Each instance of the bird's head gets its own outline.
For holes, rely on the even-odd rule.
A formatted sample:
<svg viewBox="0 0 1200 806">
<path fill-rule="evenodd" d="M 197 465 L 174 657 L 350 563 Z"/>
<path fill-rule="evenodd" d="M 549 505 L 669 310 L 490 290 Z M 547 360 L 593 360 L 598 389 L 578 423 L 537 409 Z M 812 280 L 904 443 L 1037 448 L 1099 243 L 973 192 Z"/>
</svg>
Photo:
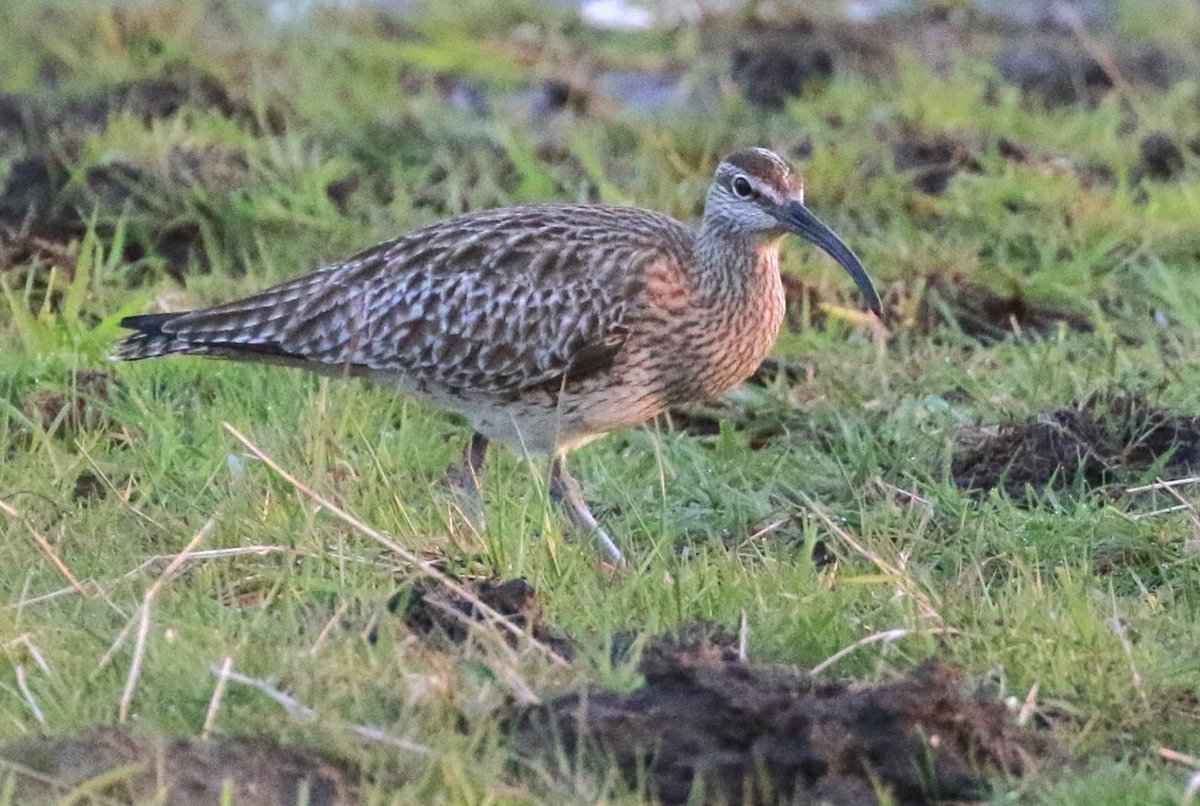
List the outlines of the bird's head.
<svg viewBox="0 0 1200 806">
<path fill-rule="evenodd" d="M 881 311 L 881 302 L 870 278 L 857 257 L 836 234 L 812 214 L 804 203 L 803 185 L 786 161 L 772 151 L 762 148 L 750 148 L 731 153 L 720 162 L 706 200 L 705 225 L 732 236 L 740 235 L 770 241 L 788 234 L 795 234 L 819 247 L 840 264 L 851 276 L 864 296 L 867 307 L 878 315 Z"/>
</svg>

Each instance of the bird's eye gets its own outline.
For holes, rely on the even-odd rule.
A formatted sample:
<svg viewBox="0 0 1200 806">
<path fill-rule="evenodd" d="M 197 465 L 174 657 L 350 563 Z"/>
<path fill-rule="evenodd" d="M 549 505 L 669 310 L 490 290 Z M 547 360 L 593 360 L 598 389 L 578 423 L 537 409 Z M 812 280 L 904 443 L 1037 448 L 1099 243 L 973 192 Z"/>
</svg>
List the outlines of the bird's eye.
<svg viewBox="0 0 1200 806">
<path fill-rule="evenodd" d="M 731 187 L 735 195 L 743 199 L 750 198 L 753 194 L 753 188 L 749 180 L 744 175 L 738 175 L 732 180 Z"/>
</svg>

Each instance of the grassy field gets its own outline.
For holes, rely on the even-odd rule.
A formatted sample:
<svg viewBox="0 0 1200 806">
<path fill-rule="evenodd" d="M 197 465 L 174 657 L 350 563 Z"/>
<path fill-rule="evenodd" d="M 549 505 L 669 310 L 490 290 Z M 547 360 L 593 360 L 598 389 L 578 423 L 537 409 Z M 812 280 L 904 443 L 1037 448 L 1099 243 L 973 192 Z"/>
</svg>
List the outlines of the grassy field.
<svg viewBox="0 0 1200 806">
<path fill-rule="evenodd" d="M 567 6 L 512 2 L 265 15 L 257 6 L 219 3 L 50 4 L 8 0 L 0 55 L 0 357 L 0 802 L 156 802 L 641 802 L 654 776 L 619 776 L 605 757 L 526 753 L 507 725 L 518 709 L 590 687 L 628 693 L 644 685 L 636 660 L 655 637 L 701 622 L 741 635 L 752 667 L 795 675 L 862 641 L 821 673 L 867 687 L 898 681 L 932 657 L 957 670 L 962 688 L 1007 705 L 1006 721 L 1053 749 L 1015 771 L 984 770 L 986 802 L 1180 804 L 1200 783 L 1200 515 L 1195 484 L 1129 493 L 1128 488 L 1194 475 L 1200 461 L 1200 17 L 1192 2 L 1112 2 L 1105 18 L 1045 34 L 954 2 L 920 4 L 907 16 L 850 25 L 834 12 L 712 15 L 650 31 L 598 31 Z M 594 444 L 572 457 L 588 496 L 632 561 L 628 571 L 608 569 L 547 504 L 542 466 L 498 451 L 485 482 L 486 529 L 472 528 L 440 483 L 468 433 L 462 422 L 381 389 L 283 370 L 182 359 L 113 366 L 106 360 L 123 315 L 225 300 L 323 265 L 397 234 L 466 210 L 548 200 L 630 203 L 694 219 L 719 155 L 755 143 L 789 154 L 806 178 L 808 204 L 856 249 L 887 299 L 886 330 L 866 324 L 837 265 L 797 241 L 786 247 L 790 321 L 768 369 L 727 399 Z M 394 592 L 410 607 L 433 567 L 463 582 L 524 578 L 535 591 L 542 641 L 510 640 L 492 620 L 456 643 L 386 609 Z M 193 770 L 196 800 L 162 789 L 168 767 Z M 262 779 L 265 795 L 222 783 L 220 769 Z M 873 784 L 881 802 L 937 801 L 898 792 L 884 776 Z M 549 635 L 571 649 L 566 663 L 545 651 Z M 235 431 L 299 483 L 257 458 Z"/>
</svg>

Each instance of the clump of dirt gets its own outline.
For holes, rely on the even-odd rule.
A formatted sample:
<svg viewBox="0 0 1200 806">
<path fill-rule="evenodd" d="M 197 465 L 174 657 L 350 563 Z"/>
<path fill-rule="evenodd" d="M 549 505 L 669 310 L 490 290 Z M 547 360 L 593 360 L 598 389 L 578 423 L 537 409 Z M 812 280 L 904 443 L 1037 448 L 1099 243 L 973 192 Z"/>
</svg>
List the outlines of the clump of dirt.
<svg viewBox="0 0 1200 806">
<path fill-rule="evenodd" d="M 669 663 L 676 657 L 682 655 L 701 655 L 714 661 L 733 662 L 738 660 L 738 635 L 722 625 L 706 620 L 680 623 L 671 633 L 658 636 L 649 642 L 643 651 L 639 664 L 639 670 L 648 664 Z M 611 660 L 614 666 L 630 661 L 639 632 L 635 630 L 624 630 L 613 634 Z"/>
<path fill-rule="evenodd" d="M 1077 332 L 1091 332 L 1094 326 L 1087 317 L 1075 311 L 1026 299 L 1018 286 L 1009 294 L 998 293 L 984 286 L 945 274 L 933 274 L 926 278 L 925 286 L 917 305 L 916 326 L 921 334 L 932 334 L 948 326 L 956 327 L 965 335 L 984 344 L 991 344 L 1022 334 L 1045 336 L 1053 334 L 1061 324 Z"/>
<path fill-rule="evenodd" d="M 849 25 L 823 25 L 819 28 L 806 18 L 802 16 L 788 21 L 752 20 L 735 34 L 714 28 L 707 33 L 715 46 L 731 40 L 735 42 L 730 58 L 732 80 L 751 104 L 765 110 L 781 110 L 787 99 L 801 94 L 808 84 L 830 78 L 837 72 L 883 72 L 882 66 L 892 64 L 893 56 L 888 40 L 860 27 Z"/>
<path fill-rule="evenodd" d="M 1056 107 L 1079 103 L 1096 104 L 1115 87 L 1114 75 L 1118 75 L 1131 84 L 1166 89 L 1186 77 L 1191 67 L 1187 58 L 1153 45 L 1129 47 L 1105 46 L 1103 52 L 1085 46 L 1076 39 L 1062 36 L 1038 36 L 1034 35 L 1017 41 L 1005 48 L 995 60 L 1000 76 L 1047 106 Z"/>
<path fill-rule="evenodd" d="M 0 273 L 8 271 L 17 266 L 26 264 L 51 265 L 62 269 L 67 278 L 74 278 L 78 263 L 78 256 L 64 243 L 52 241 L 29 232 L 23 228 L 19 230 L 6 229 L 0 224 Z"/>
<path fill-rule="evenodd" d="M 250 178 L 244 154 L 227 148 L 174 149 L 160 165 L 133 165 L 117 160 L 79 172 L 76 162 L 85 134 L 106 126 L 115 113 L 131 114 L 148 126 L 154 120 L 171 117 L 185 108 L 210 110 L 257 134 L 264 127 L 275 134 L 283 130 L 282 113 L 272 108 L 261 115 L 247 102 L 237 98 L 213 75 L 189 67 L 175 67 L 158 76 L 116 85 L 92 96 L 73 98 L 0 95 L 0 143 L 18 146 L 0 194 L 0 272 L 41 258 L 64 266 L 57 253 L 86 233 L 94 209 L 99 211 L 97 229 L 102 238 L 110 237 L 118 216 L 126 217 L 125 261 L 132 264 L 151 252 L 164 259 L 168 271 L 180 278 L 191 262 L 204 263 L 200 225 L 180 218 L 176 199 L 193 188 L 225 195 L 239 190 Z"/>
<path fill-rule="evenodd" d="M 117 728 L 96 728 L 74 736 L 30 738 L 0 746 L 0 768 L 15 788 L 12 803 L 49 803 L 73 794 L 72 802 L 79 802 L 81 791 L 106 803 L 167 802 L 184 806 L 225 802 L 258 806 L 289 806 L 300 802 L 331 805 L 355 802 L 356 772 L 314 751 L 281 747 L 267 740 L 236 738 L 207 741 L 184 738 L 142 737 Z"/>
<path fill-rule="evenodd" d="M 1035 96 L 1048 106 L 1067 106 L 1078 102 L 1097 103 L 1113 86 L 1113 81 L 1103 66 L 1080 45 L 1064 38 L 1053 38 L 1046 40 L 1032 38 L 1015 43 L 999 54 L 996 63 L 998 71 L 1003 78 L 1016 85 L 1025 93 Z"/>
<path fill-rule="evenodd" d="M 806 84 L 816 79 L 828 79 L 833 75 L 834 54 L 820 44 L 809 48 L 757 47 L 738 47 L 732 55 L 731 72 L 733 80 L 751 104 L 766 110 L 781 110 L 786 100 L 801 93 Z"/>
<path fill-rule="evenodd" d="M 945 135 L 928 136 L 917 133 L 908 133 L 892 145 L 895 170 L 913 172 L 912 184 L 923 192 L 933 195 L 940 195 L 945 193 L 953 176 L 964 168 L 979 169 L 978 161 L 974 159 L 967 144 L 961 140 Z"/>
<path fill-rule="evenodd" d="M 410 630 L 425 636 L 436 636 L 454 643 L 465 643 L 470 635 L 469 623 L 487 621 L 474 603 L 444 587 L 433 583 L 418 583 L 393 595 L 388 604 L 389 611 L 402 610 L 402 618 Z M 574 645 L 569 639 L 560 635 L 544 622 L 534 589 L 522 578 L 507 580 L 480 579 L 462 583 L 482 602 L 529 632 L 536 639 L 565 658 L 574 655 Z M 505 633 L 509 641 L 516 641 L 515 637 Z"/>
<path fill-rule="evenodd" d="M 1079 158 L 1072 161 L 1072 166 L 1077 176 L 1082 189 L 1087 190 L 1102 188 L 1114 188 L 1118 185 L 1116 172 L 1110 165 L 1100 160 Z"/>
<path fill-rule="evenodd" d="M 1021 144 L 1002 136 L 997 140 L 997 150 L 1000 157 L 1020 163 L 1027 162 L 1030 157 L 1029 150 Z"/>
<path fill-rule="evenodd" d="M 540 99 L 535 106 L 538 110 L 547 113 L 554 113 L 566 111 L 582 116 L 587 114 L 594 100 L 588 87 L 563 79 L 555 79 L 544 82 L 541 87 Z"/>
<path fill-rule="evenodd" d="M 154 120 L 170 117 L 185 108 L 208 110 L 237 122 L 255 134 L 263 134 L 263 121 L 267 132 L 278 134 L 284 130 L 284 117 L 280 109 L 271 105 L 261 117 L 251 104 L 234 96 L 220 80 L 210 73 L 191 67 L 180 65 L 166 69 L 161 75 L 119 83 L 94 95 L 72 98 L 40 97 L 12 94 L 0 94 L 0 134 L 16 133 L 35 143 L 60 133 L 74 140 L 86 132 L 104 128 L 114 114 L 123 112 L 133 115 L 147 125 Z"/>
<path fill-rule="evenodd" d="M 30 156 L 16 161 L 11 166 L 0 197 L 0 232 L 7 230 L 50 241 L 65 241 L 79 231 L 79 217 L 76 213 L 70 222 L 63 223 L 63 203 L 58 197 L 58 192 L 66 181 L 66 172 L 56 161 L 40 156 Z"/>
<path fill-rule="evenodd" d="M 104 500 L 107 496 L 107 489 L 102 480 L 96 473 L 90 470 L 85 470 L 78 474 L 74 482 L 72 490 L 72 499 L 77 502 L 86 502 Z"/>
<path fill-rule="evenodd" d="M 1096 394 L 1081 402 L 1074 402 L 1062 408 L 1021 421 L 990 428 L 972 428 L 961 431 L 951 466 L 951 476 L 959 489 L 981 491 L 1001 488 L 1011 499 L 1024 499 L 1028 487 L 1038 494 L 1048 489 L 1065 490 L 1081 479 L 1091 489 L 1113 483 L 1161 464 L 1161 472 L 1172 475 L 1200 468 L 1200 416 L 1184 416 L 1151 405 L 1141 396 Z"/>
<path fill-rule="evenodd" d="M 244 154 L 231 149 L 213 148 L 190 150 L 175 148 L 160 165 L 135 165 L 119 161 L 92 166 L 73 179 L 57 155 L 33 154 L 14 162 L 0 195 L 0 272 L 40 257 L 70 269 L 75 263 L 65 245 L 86 235 L 93 211 L 99 211 L 97 230 L 102 237 L 110 236 L 117 216 L 125 216 L 127 228 L 123 258 L 132 263 L 152 252 L 163 259 L 169 272 L 180 278 L 189 265 L 205 266 L 201 226 L 178 215 L 164 215 L 163 206 L 171 206 L 184 195 L 199 189 L 219 196 L 234 193 L 248 184 L 251 175 Z"/>
<path fill-rule="evenodd" d="M 665 804 L 688 803 L 701 791 L 703 802 L 773 803 L 778 801 L 858 804 L 882 802 L 884 792 L 894 804 L 920 804 L 984 798 L 989 771 L 1018 776 L 1036 771 L 1038 757 L 1055 757 L 1047 738 L 1019 729 L 1000 701 L 965 692 L 959 673 L 939 663 L 928 663 L 902 679 L 871 687 L 824 681 L 810 676 L 757 670 L 739 661 L 731 646 L 709 641 L 675 641 L 648 648 L 639 666 L 646 683 L 630 694 L 598 689 L 565 696 L 521 712 L 509 722 L 510 734 L 521 755 L 554 764 L 563 757 L 582 764 L 614 762 L 632 787 L 644 780 L 650 794 Z"/>
<path fill-rule="evenodd" d="M 1185 163 L 1182 150 L 1170 136 L 1164 133 L 1158 132 L 1147 135 L 1139 145 L 1140 160 L 1135 169 L 1135 173 L 1159 181 L 1167 181 L 1173 179 L 1183 171 Z"/>
</svg>

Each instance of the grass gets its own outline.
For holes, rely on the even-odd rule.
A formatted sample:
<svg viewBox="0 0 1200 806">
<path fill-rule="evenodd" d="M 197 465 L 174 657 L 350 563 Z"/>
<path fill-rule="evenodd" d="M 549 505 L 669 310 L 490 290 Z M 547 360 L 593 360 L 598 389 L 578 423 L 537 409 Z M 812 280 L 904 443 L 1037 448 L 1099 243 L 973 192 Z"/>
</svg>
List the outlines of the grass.
<svg viewBox="0 0 1200 806">
<path fill-rule="evenodd" d="M 1127 514 L 1157 508 L 1153 498 L 1112 500 L 1077 486 L 1028 506 L 995 493 L 977 499 L 955 488 L 947 473 L 958 427 L 1024 418 L 1105 389 L 1132 390 L 1176 411 L 1200 413 L 1198 159 L 1188 152 L 1179 178 L 1162 184 L 1135 177 L 1140 136 L 1157 128 L 1181 137 L 1198 126 L 1194 80 L 1138 97 L 1139 120 L 1114 95 L 1097 105 L 1044 110 L 996 81 L 987 59 L 965 55 L 946 78 L 910 55 L 888 76 L 838 76 L 772 114 L 757 113 L 730 89 L 702 110 L 672 109 L 653 117 L 618 107 L 539 123 L 524 112 L 528 88 L 582 60 L 613 66 L 669 63 L 677 46 L 698 59 L 693 40 L 590 32 L 560 10 L 522 3 L 433 11 L 395 32 L 369 12 L 318 11 L 276 29 L 246 8 L 208 16 L 183 3 L 54 6 L 18 1 L 0 56 L 0 89 L 53 103 L 185 64 L 213 74 L 249 107 L 241 123 L 196 105 L 150 124 L 129 113 L 51 138 L 79 183 L 89 168 L 120 163 L 142 171 L 145 201 L 87 207 L 88 233 L 69 248 L 74 266 L 37 257 L 0 274 L 6 302 L 0 308 L 0 590 L 0 735 L 13 738 L 114 722 L 125 694 L 129 722 L 145 733 L 261 735 L 320 748 L 362 766 L 366 802 L 637 801 L 610 779 L 515 772 L 494 718 L 523 685 L 543 696 L 588 684 L 634 688 L 637 674 L 607 657 L 614 634 L 631 629 L 644 638 L 699 619 L 735 626 L 745 613 L 754 661 L 809 667 L 882 630 L 912 631 L 850 652 L 827 673 L 876 682 L 938 655 L 1002 697 L 1035 701 L 1076 763 L 1066 774 L 997 782 L 994 802 L 1179 804 L 1193 769 L 1162 759 L 1158 747 L 1200 756 L 1200 555 L 1195 511 L 1134 521 Z M 1095 329 L 980 346 L 950 327 L 930 334 L 902 320 L 886 346 L 838 321 L 784 335 L 777 354 L 809 369 L 809 379 L 751 390 L 726 411 L 718 434 L 700 438 L 654 426 L 611 437 L 578 453 L 573 464 L 633 562 L 629 574 L 602 569 L 591 546 L 569 538 L 545 498 L 540 467 L 499 453 L 486 478 L 487 529 L 466 529 L 437 483 L 467 434 L 455 419 L 377 388 L 325 381 L 295 372 L 182 359 L 112 367 L 104 360 L 120 318 L 164 296 L 193 305 L 243 294 L 416 226 L 466 210 L 530 201 L 604 198 L 693 217 L 717 155 L 740 143 L 791 147 L 804 137 L 814 145 L 805 169 L 810 204 L 856 248 L 880 284 L 903 298 L 935 271 L 1083 312 Z M 305 484 L 403 546 L 459 575 L 523 576 L 536 588 L 548 622 L 580 643 L 582 658 L 565 668 L 528 649 L 512 653 L 486 643 L 451 654 L 432 650 L 378 611 L 414 567 L 329 513 L 250 455 L 223 425 L 228 422 Z M 937 198 L 920 193 L 893 166 L 888 143 L 908 129 L 978 139 L 977 165 Z M 151 244 L 165 217 L 197 225 L 203 259 L 191 258 L 183 287 Z M 217 666 L 228 656 L 241 674 L 270 680 L 320 716 L 297 720 L 258 690 L 230 682 L 210 718 Z M 833 301 L 849 298 L 836 267 L 795 243 L 784 265 Z M 171 154 L 211 154 L 235 153 L 224 176 L 172 181 Z M 493 105 L 485 117 L 442 100 L 461 75 Z M 423 755 L 353 738 L 346 726 L 367 725 L 430 748 Z M 1105 161 L 1115 180 L 1087 188 L 1064 164 L 1075 158 Z M 157 578 L 136 680 L 129 675 L 144 595 Z M 780 424 L 783 436 L 756 450 L 745 414 Z M 155 575 L 174 556 L 211 520 L 212 528 L 170 578 Z M 1007 161 L 995 149 L 1001 135 L 1030 150 L 1028 162 Z M 1131 2 L 1129 33 L 1152 40 L 1160 34 Z M 810 561 L 818 540 L 843 558 L 832 571 Z M 17 162 L 23 147 L 0 139 L 0 170 Z M 351 189 L 339 207 L 326 188 L 343 179 Z M 849 532 L 863 552 L 842 541 L 818 512 Z M 904 503 L 890 485 L 918 493 L 929 505 Z M 90 474 L 102 495 L 75 494 Z M 282 134 L 257 124 L 279 114 Z M 131 258 L 127 238 L 152 246 Z M 130 624 L 131 637 L 101 661 Z"/>
</svg>

